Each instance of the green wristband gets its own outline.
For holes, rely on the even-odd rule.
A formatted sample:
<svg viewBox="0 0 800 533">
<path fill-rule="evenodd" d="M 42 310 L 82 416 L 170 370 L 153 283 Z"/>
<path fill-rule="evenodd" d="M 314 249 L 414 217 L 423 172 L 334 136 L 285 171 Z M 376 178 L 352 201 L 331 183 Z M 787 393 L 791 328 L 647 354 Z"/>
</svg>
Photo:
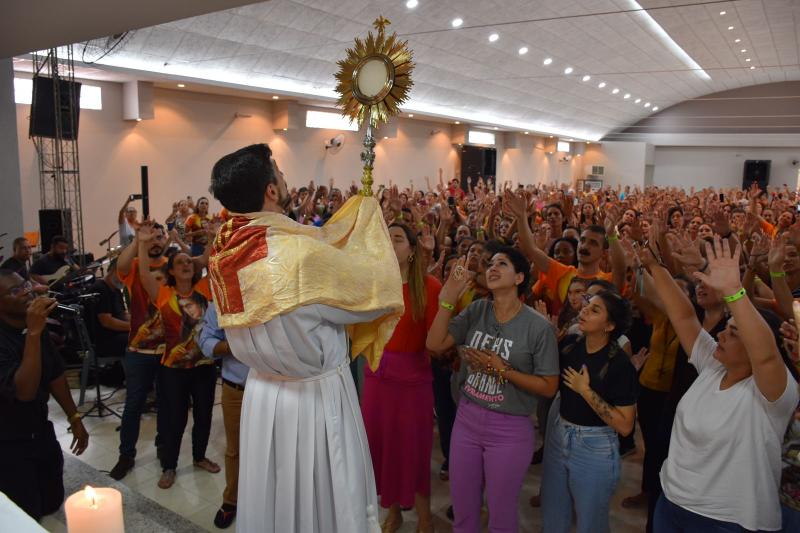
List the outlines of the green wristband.
<svg viewBox="0 0 800 533">
<path fill-rule="evenodd" d="M 787 276 L 786 272 L 770 272 L 770 277 L 773 278 L 782 278 Z"/>
<path fill-rule="evenodd" d="M 454 311 L 455 307 L 453 304 L 443 301 L 441 301 L 440 304 L 441 307 L 449 311 Z"/>
<path fill-rule="evenodd" d="M 732 295 L 728 296 L 724 296 L 723 298 L 726 303 L 732 303 L 746 296 L 746 292 L 745 288 L 741 288 L 739 291 Z"/>
<path fill-rule="evenodd" d="M 619 241 L 620 239 L 619 235 L 617 234 L 612 234 L 613 235 L 609 235 L 607 238 L 609 244 L 612 244 Z"/>
</svg>

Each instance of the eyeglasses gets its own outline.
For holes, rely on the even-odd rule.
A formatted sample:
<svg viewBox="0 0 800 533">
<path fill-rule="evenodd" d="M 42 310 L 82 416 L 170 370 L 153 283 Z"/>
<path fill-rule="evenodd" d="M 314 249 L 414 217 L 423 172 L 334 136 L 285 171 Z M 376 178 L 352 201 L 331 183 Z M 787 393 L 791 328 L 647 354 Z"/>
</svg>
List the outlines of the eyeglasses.
<svg viewBox="0 0 800 533">
<path fill-rule="evenodd" d="M 28 292 L 32 291 L 32 284 L 30 281 L 26 281 L 18 286 L 13 288 L 8 291 L 8 295 L 13 297 L 17 297 Z"/>
</svg>

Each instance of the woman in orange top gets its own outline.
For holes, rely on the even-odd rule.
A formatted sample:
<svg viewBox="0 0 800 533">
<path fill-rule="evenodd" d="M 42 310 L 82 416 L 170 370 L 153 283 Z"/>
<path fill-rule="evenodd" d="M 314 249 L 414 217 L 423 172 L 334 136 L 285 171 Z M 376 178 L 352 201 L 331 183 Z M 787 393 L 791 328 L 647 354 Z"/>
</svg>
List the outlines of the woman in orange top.
<svg viewBox="0 0 800 533">
<path fill-rule="evenodd" d="M 210 433 L 216 376 L 216 369 L 212 360 L 204 357 L 197 342 L 199 335 L 203 316 L 211 297 L 207 277 L 201 278 L 190 256 L 182 251 L 172 255 L 166 265 L 166 284 L 161 285 L 147 267 L 147 250 L 154 231 L 146 224 L 139 230 L 139 276 L 150 300 L 160 313 L 164 330 L 165 347 L 159 372 L 159 382 L 160 406 L 158 415 L 162 423 L 158 425 L 165 428 L 164 440 L 160 450 L 162 475 L 157 485 L 165 490 L 174 484 L 181 440 L 187 423 L 190 397 L 193 409 L 192 449 L 195 466 L 213 473 L 220 472 L 220 467 L 205 456 Z"/>
<path fill-rule="evenodd" d="M 198 256 L 202 255 L 208 242 L 208 236 L 207 229 L 212 219 L 208 212 L 209 206 L 209 200 L 205 197 L 200 197 L 197 201 L 195 213 L 191 215 L 186 219 L 185 226 L 185 240 L 190 241 L 192 256 Z"/>
<path fill-rule="evenodd" d="M 382 530 L 392 532 L 399 528 L 402 522 L 401 508 L 415 506 L 419 520 L 416 531 L 433 531 L 430 503 L 430 469 L 433 440 L 433 379 L 430 357 L 425 348 L 427 332 L 438 310 L 438 295 L 442 285 L 434 278 L 426 274 L 422 247 L 413 231 L 405 225 L 391 224 L 389 231 L 402 274 L 405 311 L 384 351 L 378 370 L 374 373 L 366 367 L 362 396 L 362 412 L 374 468 L 377 489 L 382 507 L 390 509 Z"/>
</svg>

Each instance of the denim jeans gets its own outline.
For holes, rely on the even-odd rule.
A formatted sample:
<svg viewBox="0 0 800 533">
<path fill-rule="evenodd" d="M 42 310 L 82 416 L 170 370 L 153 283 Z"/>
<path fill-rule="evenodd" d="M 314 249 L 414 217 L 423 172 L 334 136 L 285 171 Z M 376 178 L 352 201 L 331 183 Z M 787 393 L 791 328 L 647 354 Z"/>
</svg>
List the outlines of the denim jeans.
<svg viewBox="0 0 800 533">
<path fill-rule="evenodd" d="M 456 406 L 451 393 L 451 382 L 452 372 L 448 366 L 442 364 L 435 359 L 431 359 L 431 365 L 433 376 L 433 391 L 437 425 L 439 430 L 441 450 L 445 460 L 443 466 L 449 465 L 449 457 L 451 436 L 456 414 Z"/>
<path fill-rule="evenodd" d="M 662 492 L 656 504 L 653 522 L 653 533 L 745 533 L 750 531 L 735 523 L 722 521 L 700 515 L 688 510 L 669 501 Z"/>
<path fill-rule="evenodd" d="M 563 420 L 560 415 L 560 401 L 557 397 L 552 406 L 548 419 L 547 438 L 544 451 L 541 491 L 541 502 L 543 530 L 548 533 L 559 533 L 571 531 L 573 508 L 577 519 L 576 533 L 609 533 L 609 502 L 616 488 L 620 475 L 619 443 L 616 431 L 608 426 L 595 427 L 575 425 Z"/>
<path fill-rule="evenodd" d="M 141 415 L 144 409 L 148 393 L 158 373 L 160 366 L 160 356 L 152 354 L 142 354 L 128 350 L 125 355 L 123 363 L 125 371 L 126 389 L 126 399 L 121 423 L 119 452 L 121 456 L 136 458 L 136 445 L 139 436 Z"/>
</svg>

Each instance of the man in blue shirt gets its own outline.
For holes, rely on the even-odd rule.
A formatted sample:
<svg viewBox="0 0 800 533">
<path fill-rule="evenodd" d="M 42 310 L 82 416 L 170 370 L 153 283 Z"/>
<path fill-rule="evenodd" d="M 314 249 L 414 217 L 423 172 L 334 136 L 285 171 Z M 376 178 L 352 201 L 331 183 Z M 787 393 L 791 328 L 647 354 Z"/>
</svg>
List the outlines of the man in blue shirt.
<svg viewBox="0 0 800 533">
<path fill-rule="evenodd" d="M 204 357 L 222 357 L 222 394 L 221 399 L 226 437 L 225 467 L 226 487 L 223 493 L 223 502 L 214 519 L 214 524 L 220 528 L 227 528 L 235 518 L 236 512 L 239 465 L 239 447 L 240 419 L 244 390 L 249 367 L 238 360 L 231 354 L 223 329 L 218 326 L 216 306 L 210 303 L 204 317 L 203 327 L 199 340 L 199 345 Z"/>
</svg>

